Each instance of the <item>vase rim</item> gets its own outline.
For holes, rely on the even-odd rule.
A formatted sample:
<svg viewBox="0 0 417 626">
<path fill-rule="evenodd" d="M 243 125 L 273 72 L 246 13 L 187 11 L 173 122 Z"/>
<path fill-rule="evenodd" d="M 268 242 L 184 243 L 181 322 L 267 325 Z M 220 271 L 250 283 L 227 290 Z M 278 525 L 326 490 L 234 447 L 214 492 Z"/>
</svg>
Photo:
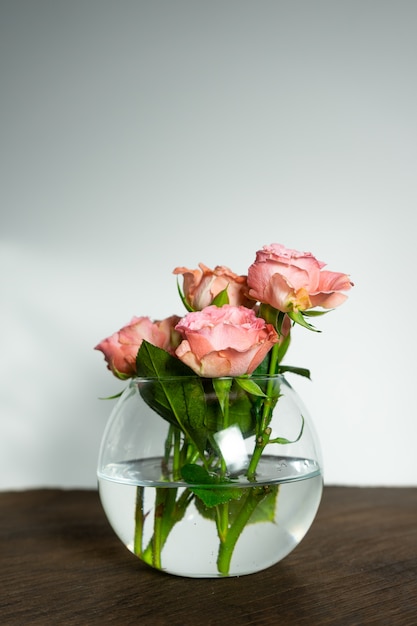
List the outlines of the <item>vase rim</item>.
<svg viewBox="0 0 417 626">
<path fill-rule="evenodd" d="M 230 376 L 208 377 L 201 376 L 197 374 L 177 375 L 173 375 L 169 374 L 165 376 L 134 376 L 129 380 L 134 383 L 145 381 L 168 381 L 170 380 L 175 381 L 198 380 L 206 381 L 215 380 L 228 380 L 232 381 L 236 379 L 246 379 L 255 381 L 285 379 L 284 373 L 278 373 L 276 374 L 272 374 L 252 375 L 248 376 L 244 375 L 240 376 Z"/>
</svg>

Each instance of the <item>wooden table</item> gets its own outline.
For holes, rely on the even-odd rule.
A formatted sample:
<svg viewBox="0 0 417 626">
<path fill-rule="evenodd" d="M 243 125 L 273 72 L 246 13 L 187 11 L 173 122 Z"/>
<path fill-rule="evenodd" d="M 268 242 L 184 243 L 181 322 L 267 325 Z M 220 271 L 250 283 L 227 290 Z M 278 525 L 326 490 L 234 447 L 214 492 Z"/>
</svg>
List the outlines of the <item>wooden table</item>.
<svg viewBox="0 0 417 626">
<path fill-rule="evenodd" d="M 269 624 L 290 626 L 330 624 L 334 626 L 366 625 L 417 626 L 417 488 L 360 488 L 326 487 L 318 515 L 310 531 L 300 545 L 282 562 L 260 573 L 231 579 L 194 579 L 165 575 L 146 566 L 129 552 L 114 535 L 104 515 L 96 491 L 35 490 L 0 494 L 0 622 L 1 626 L 37 624 L 42 625 L 88 625 L 92 624 L 193 626 L 216 625 L 256 625 Z"/>
</svg>

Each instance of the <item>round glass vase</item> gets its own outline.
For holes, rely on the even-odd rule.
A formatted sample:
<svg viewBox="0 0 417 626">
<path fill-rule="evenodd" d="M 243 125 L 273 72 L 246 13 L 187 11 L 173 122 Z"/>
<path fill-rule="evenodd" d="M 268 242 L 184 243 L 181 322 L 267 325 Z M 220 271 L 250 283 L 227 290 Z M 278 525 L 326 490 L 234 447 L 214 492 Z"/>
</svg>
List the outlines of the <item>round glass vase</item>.
<svg viewBox="0 0 417 626">
<path fill-rule="evenodd" d="M 102 506 L 115 533 L 127 548 L 150 566 L 170 574 L 192 577 L 219 577 L 248 575 L 278 563 L 300 543 L 314 520 L 322 495 L 322 467 L 318 442 L 310 419 L 298 396 L 282 375 L 266 377 L 205 379 L 198 377 L 136 378 L 131 380 L 112 411 L 102 439 L 98 465 L 98 485 Z"/>
</svg>

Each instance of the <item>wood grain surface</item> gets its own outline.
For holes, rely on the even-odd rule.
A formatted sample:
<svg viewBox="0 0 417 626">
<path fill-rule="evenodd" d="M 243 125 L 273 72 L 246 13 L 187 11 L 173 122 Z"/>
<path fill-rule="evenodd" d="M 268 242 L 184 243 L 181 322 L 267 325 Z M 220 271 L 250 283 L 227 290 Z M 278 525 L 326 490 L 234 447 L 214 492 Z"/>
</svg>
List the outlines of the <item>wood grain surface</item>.
<svg viewBox="0 0 417 626">
<path fill-rule="evenodd" d="M 97 491 L 36 490 L 0 494 L 0 622 L 2 626 L 36 624 L 43 625 L 87 625 L 91 624 L 197 626 L 214 625 L 318 625 L 347 626 L 360 625 L 417 626 L 417 488 L 369 488 L 325 487 L 322 503 L 314 524 L 301 544 L 282 562 L 262 572 L 237 578 L 215 579 L 196 579 L 171 576 L 153 570 L 131 555 L 115 536 L 103 514 Z"/>
</svg>

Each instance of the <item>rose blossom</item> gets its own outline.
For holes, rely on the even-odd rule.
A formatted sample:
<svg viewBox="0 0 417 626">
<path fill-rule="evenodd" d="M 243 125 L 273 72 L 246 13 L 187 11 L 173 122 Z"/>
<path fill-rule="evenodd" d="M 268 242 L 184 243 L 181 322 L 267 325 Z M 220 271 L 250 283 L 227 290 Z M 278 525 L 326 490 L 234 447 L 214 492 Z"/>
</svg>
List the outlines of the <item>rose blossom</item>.
<svg viewBox="0 0 417 626">
<path fill-rule="evenodd" d="M 248 276 L 249 296 L 262 303 L 268 304 L 283 312 L 301 311 L 319 306 L 327 309 L 335 307 L 344 302 L 347 296 L 341 292 L 349 289 L 353 284 L 346 274 L 321 270 L 326 264 L 316 259 L 310 252 L 300 252 L 286 248 L 279 244 L 271 244 L 256 253 L 256 261 L 249 267 Z"/>
<path fill-rule="evenodd" d="M 176 326 L 176 330 L 184 337 L 174 354 L 200 376 L 209 377 L 250 375 L 262 361 L 270 349 L 278 340 L 278 335 L 273 326 L 255 315 L 254 311 L 242 306 L 225 305 L 221 307 L 211 305 L 200 311 L 188 313 Z"/>
<path fill-rule="evenodd" d="M 173 274 L 183 274 L 183 290 L 186 300 L 193 310 L 200 310 L 212 304 L 214 298 L 222 291 L 227 288 L 229 304 L 237 306 L 243 305 L 249 307 L 255 303 L 247 297 L 247 285 L 246 276 L 240 276 L 231 271 L 228 267 L 222 266 L 217 266 L 212 270 L 200 262 L 199 269 L 192 270 L 184 267 L 178 267 L 174 269 Z"/>
<path fill-rule="evenodd" d="M 152 322 L 149 317 L 133 317 L 129 324 L 125 326 L 117 332 L 100 342 L 95 348 L 103 352 L 109 369 L 120 378 L 127 378 L 136 375 L 136 357 L 143 340 L 149 341 L 148 342 L 173 354 L 176 347 L 180 340 L 179 336 L 174 327 L 181 318 L 175 315 L 162 320 Z"/>
</svg>

